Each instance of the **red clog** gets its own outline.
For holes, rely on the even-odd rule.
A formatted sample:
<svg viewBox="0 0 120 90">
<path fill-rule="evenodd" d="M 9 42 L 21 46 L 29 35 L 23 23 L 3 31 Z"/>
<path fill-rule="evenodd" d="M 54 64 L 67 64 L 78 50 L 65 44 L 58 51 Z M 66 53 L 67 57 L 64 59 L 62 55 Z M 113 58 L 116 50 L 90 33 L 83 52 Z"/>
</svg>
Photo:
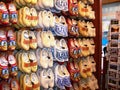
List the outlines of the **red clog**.
<svg viewBox="0 0 120 90">
<path fill-rule="evenodd" d="M 72 62 L 68 62 L 67 67 L 68 70 L 70 74 L 70 77 L 73 82 L 77 82 L 80 81 L 80 76 L 79 71 L 80 73 L 78 65 L 77 66 L 77 62 L 73 61 Z"/>
<path fill-rule="evenodd" d="M 8 46 L 8 50 L 15 50 L 16 46 L 16 38 L 15 33 L 12 28 L 8 28 L 7 37 Z"/>
<path fill-rule="evenodd" d="M 12 53 L 8 53 L 8 58 L 7 56 L 8 62 L 9 67 L 10 75 L 14 77 L 15 76 L 17 76 L 18 72 L 17 64 L 16 59 Z"/>
<path fill-rule="evenodd" d="M 68 7 L 70 15 L 75 16 L 79 15 L 78 14 L 78 4 L 77 0 L 68 0 Z"/>
<path fill-rule="evenodd" d="M 9 16 L 7 8 L 5 4 L 6 3 L 0 2 L 0 24 L 4 25 L 9 23 Z"/>
<path fill-rule="evenodd" d="M 74 40 L 73 39 L 69 39 L 68 42 L 69 54 L 72 58 L 78 58 L 78 53 L 79 49 L 76 45 L 75 47 Z"/>
<path fill-rule="evenodd" d="M 10 21 L 12 24 L 16 24 L 17 22 L 17 11 L 15 5 L 13 3 L 9 3 L 7 6 L 8 11 L 9 13 Z"/>
<path fill-rule="evenodd" d="M 69 19 L 68 17 L 67 21 L 68 25 L 68 30 L 69 36 L 79 36 L 78 29 L 77 21 L 73 19 Z"/>
</svg>

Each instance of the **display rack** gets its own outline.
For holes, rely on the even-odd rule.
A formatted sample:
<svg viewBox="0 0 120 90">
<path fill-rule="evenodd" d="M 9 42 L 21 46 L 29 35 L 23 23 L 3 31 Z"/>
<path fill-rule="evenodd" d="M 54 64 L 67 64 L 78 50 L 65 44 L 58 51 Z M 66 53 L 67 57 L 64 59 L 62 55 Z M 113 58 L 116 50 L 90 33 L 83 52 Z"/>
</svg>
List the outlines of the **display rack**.
<svg viewBox="0 0 120 90">
<path fill-rule="evenodd" d="M 106 78 L 107 86 L 107 90 L 114 90 L 112 89 L 118 90 L 120 89 L 120 85 L 119 81 L 120 73 L 119 75 L 120 70 L 119 72 L 120 69 L 119 66 L 120 68 L 120 64 L 119 57 L 120 56 L 119 49 L 120 51 L 119 47 L 119 43 L 120 37 L 119 39 L 119 34 L 120 30 L 119 32 L 120 29 L 119 24 L 119 20 L 111 20 L 110 28 L 109 29 L 108 38 L 109 42 L 107 48 L 108 53 L 107 54 L 108 65 L 107 72 L 107 80 Z"/>
<path fill-rule="evenodd" d="M 95 52 L 94 56 L 96 63 L 96 72 L 94 73 L 98 81 L 99 89 L 100 90 L 101 88 L 101 59 L 102 49 L 101 51 L 102 47 L 102 42 L 101 44 L 102 40 L 101 41 L 102 37 L 102 0 L 94 0 L 94 5 L 92 6 L 94 11 L 95 11 L 95 20 L 90 20 L 94 23 L 96 30 L 96 37 L 94 38 L 95 42 Z M 1 27 L 3 28 L 7 26 L 0 26 Z M 67 88 L 67 90 L 70 90 L 70 88 Z M 58 37 L 56 38 L 60 38 L 62 37 Z M 65 38 L 67 39 L 70 37 Z M 70 16 L 69 14 L 68 16 Z M 56 90 L 58 90 L 57 88 Z"/>
</svg>

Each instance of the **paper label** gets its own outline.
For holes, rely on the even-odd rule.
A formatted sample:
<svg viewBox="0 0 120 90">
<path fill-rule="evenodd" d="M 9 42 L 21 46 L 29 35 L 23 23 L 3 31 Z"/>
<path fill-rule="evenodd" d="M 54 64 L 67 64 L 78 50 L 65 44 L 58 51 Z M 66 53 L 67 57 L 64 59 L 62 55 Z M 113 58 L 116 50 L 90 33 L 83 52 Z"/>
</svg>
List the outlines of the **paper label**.
<svg viewBox="0 0 120 90">
<path fill-rule="evenodd" d="M 29 76 L 30 75 L 25 75 L 25 83 L 27 86 L 31 86 L 31 80 Z"/>
<path fill-rule="evenodd" d="M 1 66 L 6 68 L 8 65 L 8 61 L 4 58 L 6 57 L 0 57 L 0 66 Z"/>
<path fill-rule="evenodd" d="M 12 65 L 16 64 L 16 61 L 14 56 L 13 55 L 9 55 L 8 60 L 8 62 Z"/>
<path fill-rule="evenodd" d="M 0 9 L 4 10 L 5 12 L 7 9 L 4 3 L 0 3 Z"/>
<path fill-rule="evenodd" d="M 16 11 L 15 5 L 13 4 L 9 4 L 9 10 L 12 11 Z"/>
<path fill-rule="evenodd" d="M 31 78 L 32 76 L 31 81 L 35 84 L 37 80 L 36 81 L 36 76 L 33 72 L 31 75 Z"/>
<path fill-rule="evenodd" d="M 9 30 L 8 33 L 8 37 L 14 37 L 14 34 L 13 30 Z"/>
<path fill-rule="evenodd" d="M 5 31 L 1 30 L 0 31 L 0 38 L 6 38 L 6 36 L 5 33 L 6 35 Z"/>
<path fill-rule="evenodd" d="M 25 39 L 29 39 L 29 37 L 28 32 L 24 32 L 24 37 Z"/>
</svg>

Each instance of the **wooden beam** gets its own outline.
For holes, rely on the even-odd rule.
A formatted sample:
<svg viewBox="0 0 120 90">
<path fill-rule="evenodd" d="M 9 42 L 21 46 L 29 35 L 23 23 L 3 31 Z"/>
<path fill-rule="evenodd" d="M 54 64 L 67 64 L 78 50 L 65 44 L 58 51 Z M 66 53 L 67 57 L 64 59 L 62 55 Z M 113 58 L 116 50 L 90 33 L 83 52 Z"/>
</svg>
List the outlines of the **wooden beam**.
<svg viewBox="0 0 120 90">
<path fill-rule="evenodd" d="M 120 2 L 120 0 L 102 0 L 103 5 L 106 4 L 115 3 L 116 2 Z"/>
<path fill-rule="evenodd" d="M 96 37 L 94 38 L 95 42 L 95 53 L 94 57 L 97 64 L 97 68 L 96 66 L 97 70 L 97 73 L 96 71 L 95 75 L 98 80 L 99 85 L 99 89 L 97 90 L 101 90 L 101 64 L 102 50 L 102 0 L 94 0 L 95 2 L 95 4 L 93 6 L 93 10 L 95 11 L 95 15 L 96 19 L 94 20 L 93 21 L 94 24 L 96 29 Z"/>
</svg>

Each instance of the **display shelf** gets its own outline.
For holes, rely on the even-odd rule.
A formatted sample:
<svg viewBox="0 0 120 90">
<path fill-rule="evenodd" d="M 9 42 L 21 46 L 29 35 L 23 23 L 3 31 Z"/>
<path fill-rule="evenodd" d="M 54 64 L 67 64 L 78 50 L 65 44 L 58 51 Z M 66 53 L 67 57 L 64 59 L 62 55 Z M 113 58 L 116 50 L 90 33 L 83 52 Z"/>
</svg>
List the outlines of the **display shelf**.
<svg viewBox="0 0 120 90">
<path fill-rule="evenodd" d="M 120 31 L 119 30 L 120 26 L 119 28 L 119 20 L 111 20 L 111 22 L 109 30 L 109 36 L 108 36 L 109 38 L 109 42 L 107 47 L 108 49 L 107 48 L 108 53 L 107 51 L 107 55 L 106 57 L 108 61 L 106 62 L 108 62 L 107 65 L 109 67 L 104 68 L 105 73 L 103 74 L 107 75 L 107 78 L 105 82 L 106 82 L 106 87 L 103 87 L 108 90 L 114 90 L 112 89 L 116 90 L 120 90 L 118 89 L 119 87 L 119 71 L 120 73 L 119 69 L 120 65 L 119 61 L 120 63 L 119 59 L 120 61 L 119 56 L 119 46 L 120 48 L 119 43 L 119 39 L 120 41 L 118 34 L 116 37 L 116 33 L 117 35 Z"/>
<path fill-rule="evenodd" d="M 95 20 L 84 19 L 86 21 L 92 21 L 94 23 L 96 30 L 96 37 L 87 37 L 88 38 L 94 38 L 95 44 L 95 52 L 94 56 L 96 63 L 96 69 L 97 69 L 95 73 L 94 73 L 96 78 L 97 78 L 99 86 L 99 90 L 101 89 L 101 71 L 102 73 L 101 68 L 101 58 L 102 50 L 101 52 L 102 46 L 102 42 L 101 44 L 102 40 L 101 41 L 102 37 L 102 21 L 101 23 L 102 19 L 102 0 L 94 0 L 95 3 L 94 4 L 93 6 L 92 4 L 93 8 L 94 12 L 95 10 L 95 18 L 96 16 Z M 67 36 L 69 37 L 54 37 L 58 39 L 59 39 L 63 38 L 67 40 L 67 39 L 71 38 L 75 38 L 75 37 L 71 37 Z M 0 28 L 4 28 L 7 26 L 0 25 Z M 75 18 L 77 17 L 70 17 L 70 15 L 67 16 L 71 18 Z M 78 21 L 79 19 L 82 20 L 83 20 L 82 18 L 77 18 Z M 59 89 L 55 87 L 55 89 L 53 90 L 59 90 Z M 78 38 L 83 38 L 83 37 L 76 37 Z M 68 90 L 70 90 L 70 88 L 65 89 Z M 27 29 L 31 29 L 29 28 L 24 28 Z M 62 64 L 64 63 L 60 63 L 58 64 Z M 10 27 L 9 25 L 8 27 Z M 85 38 L 86 38 L 85 36 L 84 39 Z"/>
</svg>

